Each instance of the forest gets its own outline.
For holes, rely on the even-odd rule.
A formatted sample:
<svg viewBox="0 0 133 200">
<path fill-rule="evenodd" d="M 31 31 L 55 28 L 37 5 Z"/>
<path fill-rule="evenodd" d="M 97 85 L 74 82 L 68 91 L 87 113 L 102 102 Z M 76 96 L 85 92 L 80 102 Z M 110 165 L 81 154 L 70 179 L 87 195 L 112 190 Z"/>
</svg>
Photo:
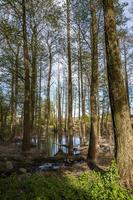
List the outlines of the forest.
<svg viewBox="0 0 133 200">
<path fill-rule="evenodd" d="M 11 0 L 0 0 L 0 200 L 122 200 L 133 200 L 133 23 L 132 19 L 133 9 L 133 2 L 129 0 L 125 1 L 121 0 Z"/>
</svg>

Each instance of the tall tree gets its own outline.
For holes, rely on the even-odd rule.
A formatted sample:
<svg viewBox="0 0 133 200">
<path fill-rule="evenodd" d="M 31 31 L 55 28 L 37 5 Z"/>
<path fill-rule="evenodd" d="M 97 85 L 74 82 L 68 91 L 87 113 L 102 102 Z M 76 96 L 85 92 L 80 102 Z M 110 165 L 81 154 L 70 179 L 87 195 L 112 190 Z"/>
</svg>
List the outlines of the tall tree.
<svg viewBox="0 0 133 200">
<path fill-rule="evenodd" d="M 114 4 L 113 0 L 103 0 L 104 19 L 105 31 L 106 54 L 107 60 L 107 72 L 108 76 L 109 92 L 111 107 L 112 116 L 114 132 L 115 140 L 115 153 L 116 159 L 118 166 L 119 172 L 122 179 L 127 185 L 133 185 L 133 156 L 132 158 L 133 152 L 133 135 L 130 118 L 130 114 L 128 104 L 127 93 L 126 88 L 124 82 L 122 71 L 122 66 L 120 52 L 116 27 L 116 20 L 115 15 Z"/>
<path fill-rule="evenodd" d="M 83 74 L 83 66 L 82 55 L 82 51 L 81 36 L 81 25 L 79 21 L 78 26 L 78 35 L 79 51 L 79 56 L 78 54 L 79 60 L 78 58 L 79 64 L 79 68 L 81 69 L 77 69 L 80 71 L 79 84 L 80 86 L 81 84 L 81 101 L 82 105 L 81 103 L 82 112 L 81 127 L 81 143 L 84 144 L 85 142 L 85 138 L 86 140 L 85 136 L 86 132 L 85 134 L 86 131 L 84 119 L 85 117 L 85 97 L 84 84 L 83 77 L 84 79 Z M 80 88 L 79 90 L 79 95 L 80 93 Z M 79 109 L 80 111 L 80 106 Z M 80 81 L 81 79 L 81 83 Z"/>
<path fill-rule="evenodd" d="M 48 133 L 49 122 L 50 116 L 50 91 L 51 79 L 52 65 L 52 57 L 51 46 L 49 46 L 49 65 L 48 74 L 47 89 L 47 117 L 46 132 Z"/>
<path fill-rule="evenodd" d="M 73 138 L 72 121 L 72 108 L 73 110 L 72 106 L 73 104 L 72 95 L 72 70 L 71 53 L 71 36 L 70 21 L 71 23 L 70 16 L 70 0 L 66 0 L 67 6 L 67 48 L 68 64 L 68 119 L 67 128 L 69 140 L 69 154 L 72 154 L 73 152 Z"/>
<path fill-rule="evenodd" d="M 90 137 L 88 153 L 88 161 L 94 161 L 95 163 L 97 153 L 98 137 L 98 123 L 97 108 L 97 104 L 98 86 L 98 38 L 97 25 L 96 8 L 96 4 L 95 0 L 90 0 L 91 18 L 91 77 L 90 96 L 90 100 L 91 118 Z"/>
<path fill-rule="evenodd" d="M 22 0 L 22 19 L 23 39 L 23 47 L 24 61 L 25 79 L 25 84 L 24 101 L 24 124 L 23 141 L 23 151 L 31 150 L 30 149 L 30 117 L 30 74 L 29 57 L 28 47 L 27 36 L 27 28 L 26 11 L 26 1 L 24 0 Z"/>
<path fill-rule="evenodd" d="M 61 87 L 60 78 L 59 63 L 58 66 L 58 131 L 59 143 L 59 147 L 61 147 L 62 137 L 62 119 L 61 104 Z"/>
<path fill-rule="evenodd" d="M 31 133 L 33 132 L 34 124 L 35 114 L 35 110 L 36 96 L 37 80 L 37 28 L 35 23 L 34 26 L 32 29 L 32 34 L 31 49 L 32 59 L 31 63 L 32 61 L 31 66 L 31 89 L 30 87 L 31 91 L 31 103 L 30 101 L 31 109 L 30 108 L 31 115 Z"/>
</svg>

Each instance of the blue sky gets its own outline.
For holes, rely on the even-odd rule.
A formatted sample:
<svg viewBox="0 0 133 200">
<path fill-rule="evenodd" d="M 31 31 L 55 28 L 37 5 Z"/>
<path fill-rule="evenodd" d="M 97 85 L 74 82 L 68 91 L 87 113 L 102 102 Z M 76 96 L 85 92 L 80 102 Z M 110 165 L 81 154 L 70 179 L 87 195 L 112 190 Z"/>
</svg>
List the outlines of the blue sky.
<svg viewBox="0 0 133 200">
<path fill-rule="evenodd" d="M 121 0 L 119 1 L 124 3 L 125 2 L 129 3 L 128 4 L 128 5 L 125 10 L 125 12 L 126 16 L 130 18 L 130 19 L 127 24 L 129 28 L 132 26 L 133 26 L 133 17 L 131 13 L 130 14 L 131 4 L 133 4 L 133 0 L 125 0 L 127 1 L 123 0 Z"/>
</svg>

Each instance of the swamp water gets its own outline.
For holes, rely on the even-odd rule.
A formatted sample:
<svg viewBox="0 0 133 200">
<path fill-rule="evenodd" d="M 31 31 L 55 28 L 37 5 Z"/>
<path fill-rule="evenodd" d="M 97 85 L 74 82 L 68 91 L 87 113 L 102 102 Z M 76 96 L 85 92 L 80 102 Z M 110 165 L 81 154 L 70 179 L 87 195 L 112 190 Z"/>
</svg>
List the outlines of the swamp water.
<svg viewBox="0 0 133 200">
<path fill-rule="evenodd" d="M 57 153 L 58 155 L 59 150 L 63 151 L 62 152 L 67 154 L 68 152 L 68 138 L 64 135 L 63 135 L 61 140 L 61 144 L 59 144 L 59 139 L 58 134 L 51 133 L 47 136 L 49 137 L 44 136 L 40 138 L 40 150 L 44 152 L 47 157 L 54 157 Z M 45 162 L 47 163 L 42 163 L 41 165 L 37 166 L 36 170 L 38 171 L 42 171 L 53 170 L 59 169 L 63 167 L 64 168 L 66 164 L 66 163 L 58 163 L 59 162 L 54 163 L 50 162 Z M 73 136 L 73 152 L 74 156 L 76 156 L 80 155 L 80 137 L 78 136 Z M 36 148 L 38 145 L 38 141 L 37 139 L 33 139 L 32 144 L 34 141 Z M 67 163 L 67 161 L 67 159 L 65 159 L 64 161 L 66 160 Z"/>
<path fill-rule="evenodd" d="M 62 136 L 61 145 L 59 143 L 59 138 L 57 134 L 50 134 L 49 137 L 45 138 L 45 137 L 40 139 L 40 150 L 44 151 L 48 157 L 54 157 L 58 152 L 60 148 L 64 153 L 68 153 L 68 140 L 66 136 Z M 73 139 L 74 155 L 79 155 L 80 153 L 80 137 L 78 136 L 74 136 Z"/>
</svg>

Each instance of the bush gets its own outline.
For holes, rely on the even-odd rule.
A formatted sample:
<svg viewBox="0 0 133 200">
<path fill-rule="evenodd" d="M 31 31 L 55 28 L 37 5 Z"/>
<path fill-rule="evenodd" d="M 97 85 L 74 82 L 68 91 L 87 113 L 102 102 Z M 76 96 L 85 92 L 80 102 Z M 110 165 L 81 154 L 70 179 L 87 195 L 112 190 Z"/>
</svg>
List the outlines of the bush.
<svg viewBox="0 0 133 200">
<path fill-rule="evenodd" d="M 133 200 L 133 196 L 124 188 L 119 184 L 119 178 L 117 169 L 114 163 L 113 163 L 110 169 L 107 173 L 103 174 L 98 173 L 94 172 L 87 172 L 78 177 L 74 176 L 60 175 L 56 174 L 48 176 L 45 176 L 37 174 L 31 176 L 31 177 L 24 178 L 20 181 L 16 175 L 6 179 L 0 179 L 0 200 L 90 200 Z"/>
</svg>

